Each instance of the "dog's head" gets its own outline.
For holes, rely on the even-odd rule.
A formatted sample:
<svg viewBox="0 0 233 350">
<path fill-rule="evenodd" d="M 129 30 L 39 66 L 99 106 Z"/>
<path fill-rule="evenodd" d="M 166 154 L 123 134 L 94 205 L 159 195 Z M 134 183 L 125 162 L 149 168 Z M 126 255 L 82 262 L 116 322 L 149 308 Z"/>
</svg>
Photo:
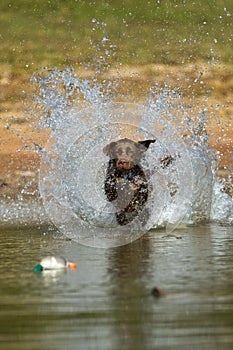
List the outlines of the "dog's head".
<svg viewBox="0 0 233 350">
<path fill-rule="evenodd" d="M 144 153 L 148 148 L 150 144 L 155 142 L 155 140 L 148 140 L 136 142 L 126 138 L 115 141 L 114 141 L 104 147 L 103 152 L 105 155 L 111 157 L 109 158 L 116 161 L 116 165 L 118 169 L 127 170 L 131 169 L 135 165 L 139 163 Z"/>
</svg>

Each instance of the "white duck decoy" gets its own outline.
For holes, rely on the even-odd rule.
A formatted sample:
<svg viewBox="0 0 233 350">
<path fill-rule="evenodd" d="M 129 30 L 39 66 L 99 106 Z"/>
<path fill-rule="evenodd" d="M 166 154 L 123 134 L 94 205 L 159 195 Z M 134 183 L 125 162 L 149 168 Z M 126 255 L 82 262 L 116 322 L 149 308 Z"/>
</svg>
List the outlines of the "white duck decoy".
<svg viewBox="0 0 233 350">
<path fill-rule="evenodd" d="M 47 256 L 41 260 L 39 264 L 34 267 L 33 270 L 35 272 L 47 270 L 55 270 L 68 268 L 75 269 L 76 267 L 76 263 L 74 262 L 70 262 L 63 257 L 57 256 Z"/>
</svg>

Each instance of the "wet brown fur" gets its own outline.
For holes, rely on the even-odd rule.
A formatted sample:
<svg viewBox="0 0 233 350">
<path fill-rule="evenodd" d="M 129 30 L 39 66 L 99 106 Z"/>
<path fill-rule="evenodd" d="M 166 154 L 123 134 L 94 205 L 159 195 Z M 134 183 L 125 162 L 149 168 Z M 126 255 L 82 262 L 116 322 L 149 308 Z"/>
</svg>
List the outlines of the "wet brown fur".
<svg viewBox="0 0 233 350">
<path fill-rule="evenodd" d="M 117 222 L 121 225 L 125 225 L 132 221 L 143 209 L 148 198 L 149 192 L 149 187 L 148 180 L 140 164 L 140 161 L 150 144 L 155 142 L 155 140 L 148 140 L 136 142 L 126 138 L 112 142 L 103 148 L 104 154 L 110 158 L 106 174 L 104 187 L 106 196 L 109 202 L 114 202 L 114 204 L 119 210 L 116 214 Z"/>
</svg>

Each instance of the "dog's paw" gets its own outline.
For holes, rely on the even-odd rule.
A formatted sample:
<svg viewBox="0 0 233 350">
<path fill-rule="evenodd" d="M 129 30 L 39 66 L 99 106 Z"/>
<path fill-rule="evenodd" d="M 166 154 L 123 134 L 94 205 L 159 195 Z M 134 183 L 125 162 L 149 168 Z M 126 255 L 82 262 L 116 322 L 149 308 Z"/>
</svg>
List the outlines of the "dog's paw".
<svg viewBox="0 0 233 350">
<path fill-rule="evenodd" d="M 117 213 L 116 214 L 116 219 L 119 225 L 123 226 L 128 224 L 134 220 L 138 215 L 138 212 L 134 210 L 135 211 L 127 212 L 124 210 L 121 211 Z"/>
<path fill-rule="evenodd" d="M 122 226 L 127 224 L 128 222 L 128 218 L 127 220 L 126 213 L 123 211 L 118 212 L 120 213 L 116 213 L 116 219 L 118 224 Z"/>
</svg>

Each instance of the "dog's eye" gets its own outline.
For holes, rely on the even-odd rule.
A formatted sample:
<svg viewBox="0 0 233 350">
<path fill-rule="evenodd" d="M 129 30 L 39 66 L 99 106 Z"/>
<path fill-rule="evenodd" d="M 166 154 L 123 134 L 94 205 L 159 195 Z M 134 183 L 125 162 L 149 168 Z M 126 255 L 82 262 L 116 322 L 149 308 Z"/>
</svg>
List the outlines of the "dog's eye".
<svg viewBox="0 0 233 350">
<path fill-rule="evenodd" d="M 126 154 L 128 155 L 133 153 L 132 149 L 129 147 L 127 147 L 126 150 Z"/>
</svg>

